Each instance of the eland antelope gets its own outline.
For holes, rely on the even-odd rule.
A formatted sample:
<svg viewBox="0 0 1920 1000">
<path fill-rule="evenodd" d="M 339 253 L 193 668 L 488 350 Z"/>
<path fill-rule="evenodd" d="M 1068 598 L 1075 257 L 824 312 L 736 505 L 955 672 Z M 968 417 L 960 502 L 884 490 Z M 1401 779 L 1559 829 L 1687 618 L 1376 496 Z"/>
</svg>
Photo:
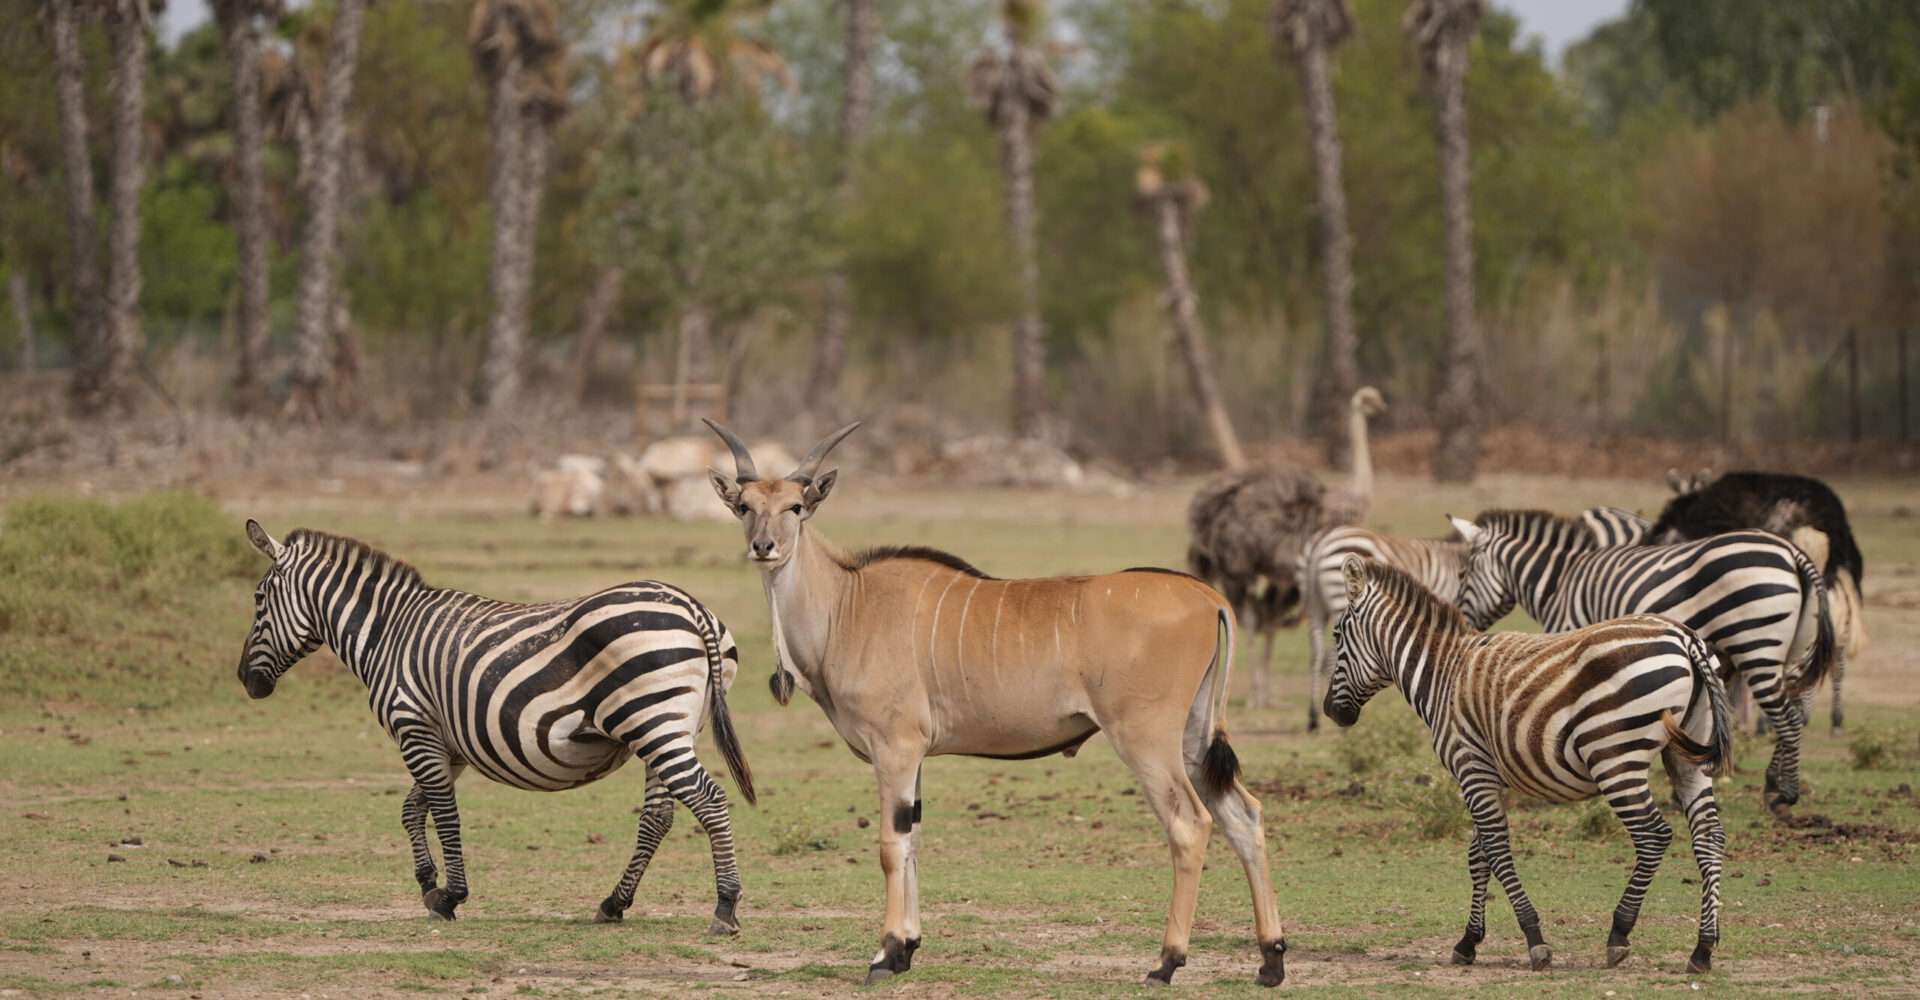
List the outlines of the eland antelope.
<svg viewBox="0 0 1920 1000">
<path fill-rule="evenodd" d="M 1269 872 L 1259 802 L 1237 780 L 1238 764 L 1220 716 L 1233 656 L 1234 622 L 1224 597 L 1197 579 L 1168 570 L 1138 569 L 1096 576 L 1000 581 L 953 556 L 923 547 L 844 552 L 808 526 L 835 483 L 838 469 L 819 470 L 824 457 L 857 423 L 826 436 L 785 478 L 762 479 L 740 438 L 708 419 L 735 457 L 734 475 L 708 469 L 714 489 L 744 525 L 748 559 L 760 572 L 770 607 L 776 660 L 773 689 L 784 705 L 796 686 L 813 698 L 855 755 L 873 766 L 882 803 L 878 855 L 887 888 L 880 949 L 869 965 L 869 984 L 907 970 L 921 939 L 917 874 L 923 759 L 952 753 L 1011 760 L 1073 753 L 1102 730 L 1139 781 L 1164 830 L 1175 868 L 1172 904 L 1158 967 L 1147 973 L 1147 984 L 1165 985 L 1185 962 L 1206 847 L 1214 821 L 1222 826 L 1250 881 L 1262 962 L 1257 979 L 1269 987 L 1283 981 L 1285 943 Z"/>
</svg>

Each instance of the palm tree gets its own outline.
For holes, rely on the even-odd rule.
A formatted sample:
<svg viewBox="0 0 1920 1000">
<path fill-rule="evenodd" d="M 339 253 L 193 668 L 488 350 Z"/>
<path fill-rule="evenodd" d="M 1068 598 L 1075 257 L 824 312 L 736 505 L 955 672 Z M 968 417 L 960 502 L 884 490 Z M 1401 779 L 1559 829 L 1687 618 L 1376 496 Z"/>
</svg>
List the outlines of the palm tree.
<svg viewBox="0 0 1920 1000">
<path fill-rule="evenodd" d="M 1472 481 L 1478 458 L 1477 417 L 1475 405 L 1478 340 L 1474 322 L 1472 231 L 1469 158 L 1464 89 L 1470 43 L 1484 9 L 1483 0 L 1413 0 L 1405 14 L 1404 25 L 1417 45 L 1422 65 L 1436 92 L 1437 127 L 1446 259 L 1446 335 L 1435 409 L 1440 436 L 1434 459 L 1434 476 L 1441 481 Z"/>
<path fill-rule="evenodd" d="M 1055 76 L 1034 44 L 1040 21 L 1040 0 L 1003 0 L 1002 15 L 1006 45 L 981 52 L 970 66 L 967 81 L 970 97 L 985 113 L 999 135 L 1001 165 L 1008 187 L 1008 217 L 1020 275 L 1021 315 L 1016 326 L 1015 351 L 1014 431 L 1017 437 L 1029 439 L 1041 436 L 1048 408 L 1045 374 L 1044 334 L 1040 314 L 1033 178 L 1035 135 L 1038 124 L 1051 116 L 1058 102 Z"/>
<path fill-rule="evenodd" d="M 328 40 L 325 82 L 317 104 L 307 191 L 307 219 L 303 249 L 297 317 L 297 344 L 288 411 L 313 422 L 325 418 L 322 390 L 327 380 L 330 357 L 343 330 L 333 307 L 335 267 L 345 145 L 345 110 L 353 86 L 365 0 L 339 0 Z"/>
<path fill-rule="evenodd" d="M 112 55 L 112 130 L 114 139 L 109 178 L 110 226 L 108 236 L 108 267 L 104 323 L 96 339 L 97 380 L 79 400 L 80 413 L 94 415 L 113 405 L 128 411 L 133 403 L 135 369 L 145 342 L 139 303 L 142 280 L 139 263 L 140 205 L 145 172 L 145 85 L 147 41 L 154 13 L 165 4 L 160 0 L 102 0 Z"/>
<path fill-rule="evenodd" d="M 73 378 L 70 391 L 76 409 L 82 409 L 98 393 L 99 277 L 94 219 L 93 169 L 88 143 L 88 116 L 85 103 L 84 69 L 79 37 L 80 21 L 86 10 L 80 0 L 46 0 L 43 10 L 48 23 L 54 55 L 56 98 L 62 134 L 63 167 L 66 181 L 68 234 L 71 271 L 70 308 L 72 319 Z"/>
<path fill-rule="evenodd" d="M 847 0 L 847 23 L 843 95 L 839 123 L 841 157 L 834 183 L 834 200 L 843 211 L 854 201 L 858 150 L 869 129 L 873 102 L 873 51 L 879 36 L 880 23 L 877 0 Z M 851 294 L 845 270 L 837 266 L 827 279 L 815 358 L 806 398 L 810 407 L 832 417 L 844 368 L 846 344 L 850 324 Z"/>
<path fill-rule="evenodd" d="M 480 0 L 474 7 L 468 39 L 475 66 L 491 89 L 493 150 L 492 195 L 494 210 L 492 285 L 495 298 L 478 396 L 485 406 L 496 409 L 510 406 L 517 397 L 528 325 L 534 244 L 551 117 L 541 109 L 553 102 L 535 98 L 559 91 L 543 85 L 538 78 L 563 51 L 558 31 L 558 11 L 552 0 Z"/>
<path fill-rule="evenodd" d="M 1206 417 L 1221 458 L 1229 469 L 1247 464 L 1220 393 L 1197 312 L 1197 300 L 1187 266 L 1185 244 L 1195 214 L 1207 201 L 1206 185 L 1188 171 L 1184 157 L 1169 154 L 1164 147 L 1154 146 L 1144 150 L 1135 182 L 1139 200 L 1155 224 L 1161 258 L 1168 280 L 1167 306 L 1178 344 L 1185 360 L 1194 397 Z"/>
<path fill-rule="evenodd" d="M 1317 407 L 1320 427 L 1337 462 L 1350 444 L 1344 439 L 1348 401 L 1359 385 L 1358 346 L 1353 317 L 1352 239 L 1348 225 L 1342 173 L 1342 146 L 1338 131 L 1335 99 L 1330 74 L 1330 58 L 1333 50 L 1352 33 L 1353 18 L 1346 0 L 1276 0 L 1271 13 L 1271 27 L 1277 43 L 1287 51 L 1298 69 L 1307 110 L 1316 181 L 1316 210 L 1320 224 L 1324 308 L 1329 376 L 1321 382 Z"/>
<path fill-rule="evenodd" d="M 259 19 L 281 16 L 279 0 L 214 0 L 213 11 L 224 37 L 234 101 L 234 186 L 232 191 L 239 258 L 238 354 L 232 400 L 236 412 L 255 412 L 267 402 L 265 370 L 269 345 L 269 240 L 263 164 L 264 127 Z"/>
</svg>

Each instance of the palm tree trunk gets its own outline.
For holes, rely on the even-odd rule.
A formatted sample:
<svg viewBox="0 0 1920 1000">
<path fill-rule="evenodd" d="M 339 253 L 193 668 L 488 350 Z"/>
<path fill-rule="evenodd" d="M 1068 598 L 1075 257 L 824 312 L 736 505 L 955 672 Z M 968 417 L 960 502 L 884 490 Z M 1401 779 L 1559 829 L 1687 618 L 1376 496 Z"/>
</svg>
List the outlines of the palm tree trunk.
<svg viewBox="0 0 1920 1000">
<path fill-rule="evenodd" d="M 834 199 L 843 211 L 851 204 L 857 192 L 856 173 L 859 148 L 869 130 L 873 97 L 872 53 L 879 34 L 878 0 L 848 0 L 844 93 L 840 118 L 841 160 L 835 182 Z M 846 343 L 850 327 L 851 293 L 845 269 L 837 267 L 827 278 L 815 358 L 807 394 L 807 406 L 831 416 L 838 404 L 838 393 L 845 366 Z"/>
<path fill-rule="evenodd" d="M 1172 196 L 1161 195 L 1152 198 L 1162 261 L 1169 281 L 1167 304 L 1174 331 L 1186 364 L 1194 399 L 1205 415 L 1217 449 L 1227 468 L 1239 468 L 1247 463 L 1220 393 L 1197 314 L 1197 301 L 1186 263 L 1180 207 Z"/>
<path fill-rule="evenodd" d="M 619 266 L 605 265 L 599 271 L 592 291 L 586 303 L 580 331 L 576 336 L 569 362 L 567 389 L 569 396 L 583 401 L 599 347 L 619 300 L 624 274 Z"/>
<path fill-rule="evenodd" d="M 106 298 L 107 311 L 105 335 L 101 342 L 100 382 L 96 393 L 82 403 L 83 412 L 98 413 L 111 405 L 129 411 L 133 403 L 135 367 L 146 344 L 139 304 L 142 281 L 139 258 L 141 192 L 144 184 L 144 91 L 148 21 L 144 8 L 122 3 L 109 12 L 107 22 L 111 45 L 114 147 L 111 162 L 109 200 L 112 213 L 108 239 L 109 261 Z"/>
<path fill-rule="evenodd" d="M 269 285 L 268 236 L 262 156 L 264 133 L 259 63 L 259 40 L 253 20 L 252 0 L 221 0 L 213 5 L 224 36 L 234 100 L 234 157 L 235 183 L 232 195 L 237 226 L 239 265 L 238 353 L 232 404 L 237 413 L 257 412 L 267 402 L 265 371 L 269 346 Z"/>
<path fill-rule="evenodd" d="M 1322 44 L 1305 48 L 1297 60 L 1308 116 L 1316 183 L 1316 209 L 1320 225 L 1324 310 L 1329 375 L 1321 384 L 1318 405 L 1322 436 L 1335 463 L 1341 460 L 1348 449 L 1342 418 L 1358 385 L 1358 345 L 1352 310 L 1352 238 L 1348 227 L 1342 168 L 1343 150 L 1337 127 L 1336 103 L 1330 77 L 1329 53 Z"/>
<path fill-rule="evenodd" d="M 1437 125 L 1445 238 L 1446 334 L 1436 413 L 1440 436 L 1434 460 L 1434 476 L 1439 481 L 1470 482 L 1475 477 L 1478 455 L 1478 419 L 1475 403 L 1479 346 L 1474 317 L 1472 222 L 1469 157 L 1464 89 L 1469 33 L 1441 42 L 1459 48 L 1441 61 L 1437 82 L 1438 114 Z"/>
<path fill-rule="evenodd" d="M 11 273 L 8 282 L 9 296 L 21 338 L 19 361 L 21 372 L 33 373 L 37 367 L 35 330 L 33 326 L 31 301 L 29 295 L 29 282 L 25 263 L 17 263 Z"/>
<path fill-rule="evenodd" d="M 525 316 L 531 260 L 524 257 L 520 236 L 520 217 L 526 207 L 527 159 L 523 152 L 529 133 L 523 121 L 525 97 L 524 58 L 515 46 L 504 52 L 504 61 L 493 81 L 492 108 L 493 163 L 491 184 L 494 218 L 491 278 L 494 300 L 479 388 L 479 402 L 490 410 L 510 406 L 518 390 L 519 361 L 525 338 Z"/>
<path fill-rule="evenodd" d="M 79 26 L 82 0 L 48 0 L 48 11 L 54 56 L 56 98 L 62 133 L 63 166 L 66 180 L 68 236 L 71 272 L 69 311 L 71 316 L 72 366 L 71 398 L 77 410 L 98 393 L 99 275 L 96 242 L 92 161 L 88 145 L 88 127 Z"/>
<path fill-rule="evenodd" d="M 308 420 L 325 418 L 322 390 L 328 376 L 329 356 L 337 335 L 332 307 L 346 131 L 345 112 L 352 88 L 365 0 L 339 0 L 328 44 L 327 80 L 317 121 L 308 190 L 308 216 L 303 249 L 296 354 L 288 411 Z"/>
<path fill-rule="evenodd" d="M 1002 162 L 1008 189 L 1008 219 L 1015 246 L 1016 265 L 1019 269 L 1021 313 L 1015 331 L 1014 435 L 1022 439 L 1037 439 L 1043 435 L 1048 406 L 1045 376 L 1044 332 L 1039 311 L 1039 289 L 1033 179 L 1034 128 L 1024 101 L 1017 98 L 1009 100 L 1000 136 Z"/>
</svg>

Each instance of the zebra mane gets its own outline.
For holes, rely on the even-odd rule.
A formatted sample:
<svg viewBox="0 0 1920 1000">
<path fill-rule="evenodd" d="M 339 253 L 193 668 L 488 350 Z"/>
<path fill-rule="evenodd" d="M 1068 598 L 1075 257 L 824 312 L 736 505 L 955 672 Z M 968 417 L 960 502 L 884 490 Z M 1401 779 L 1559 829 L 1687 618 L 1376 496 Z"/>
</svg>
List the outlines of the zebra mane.
<svg viewBox="0 0 1920 1000">
<path fill-rule="evenodd" d="M 1596 544 L 1591 531 L 1577 519 L 1538 509 L 1484 510 L 1474 522 L 1482 527 L 1508 534 L 1522 534 L 1531 531 L 1544 531 L 1569 548 L 1591 548 Z"/>
<path fill-rule="evenodd" d="M 286 536 L 285 544 L 290 550 L 303 545 L 326 556 L 352 555 L 360 558 L 379 568 L 388 570 L 403 583 L 422 584 L 420 573 L 413 565 L 357 539 L 308 528 L 296 528 Z"/>
<path fill-rule="evenodd" d="M 1369 584 L 1425 628 L 1443 631 L 1476 632 L 1461 611 L 1453 604 L 1444 600 L 1402 569 L 1369 559 L 1366 564 Z"/>
</svg>

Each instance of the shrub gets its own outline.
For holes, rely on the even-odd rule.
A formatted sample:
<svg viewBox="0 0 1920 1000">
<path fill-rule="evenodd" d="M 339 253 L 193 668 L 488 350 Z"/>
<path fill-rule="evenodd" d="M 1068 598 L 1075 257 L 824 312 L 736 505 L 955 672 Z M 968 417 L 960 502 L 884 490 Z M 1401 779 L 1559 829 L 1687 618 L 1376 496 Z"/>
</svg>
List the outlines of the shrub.
<svg viewBox="0 0 1920 1000">
<path fill-rule="evenodd" d="M 1901 763 L 1901 748 L 1905 740 L 1904 734 L 1879 727 L 1858 727 L 1847 745 L 1852 757 L 1852 767 L 1857 770 L 1878 770 L 1898 767 Z"/>
</svg>

